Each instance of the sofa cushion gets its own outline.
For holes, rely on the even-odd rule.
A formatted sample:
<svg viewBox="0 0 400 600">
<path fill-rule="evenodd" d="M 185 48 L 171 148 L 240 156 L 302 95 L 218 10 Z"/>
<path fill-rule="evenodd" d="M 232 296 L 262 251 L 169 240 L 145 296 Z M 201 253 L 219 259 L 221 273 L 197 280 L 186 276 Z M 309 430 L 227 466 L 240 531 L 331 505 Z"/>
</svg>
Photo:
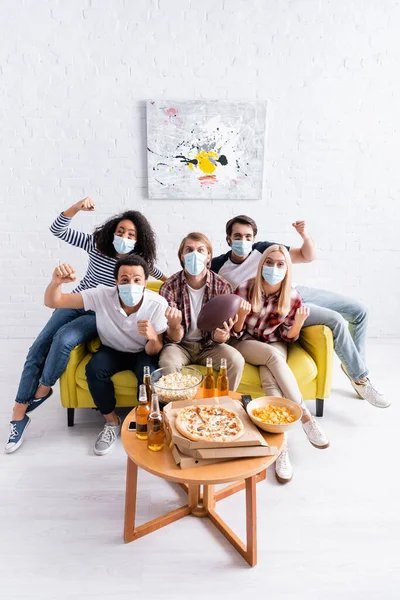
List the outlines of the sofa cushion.
<svg viewBox="0 0 400 600">
<path fill-rule="evenodd" d="M 317 375 L 317 368 L 314 361 L 310 356 L 298 343 L 289 346 L 288 361 L 288 365 L 292 370 L 300 386 L 307 384 L 314 380 Z M 262 395 L 261 384 L 258 367 L 246 363 L 238 391 L 240 393 L 246 393 L 256 397 Z M 121 371 L 112 377 L 116 394 L 129 396 L 136 395 L 137 385 L 137 380 L 132 371 Z M 85 369 L 92 355 L 93 354 L 89 353 L 83 358 L 76 371 L 76 384 L 83 389 L 88 390 Z M 206 366 L 196 365 L 192 365 L 205 374 L 206 370 Z"/>
</svg>

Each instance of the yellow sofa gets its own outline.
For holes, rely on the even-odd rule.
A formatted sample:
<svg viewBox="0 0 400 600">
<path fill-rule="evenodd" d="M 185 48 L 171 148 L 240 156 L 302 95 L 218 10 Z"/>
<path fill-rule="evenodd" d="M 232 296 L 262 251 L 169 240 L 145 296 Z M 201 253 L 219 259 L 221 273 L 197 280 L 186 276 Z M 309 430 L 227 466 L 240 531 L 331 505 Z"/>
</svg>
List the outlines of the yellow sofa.
<svg viewBox="0 0 400 600">
<path fill-rule="evenodd" d="M 332 331 L 327 327 L 318 325 L 302 329 L 299 341 L 289 345 L 288 358 L 288 364 L 295 375 L 304 399 L 309 400 L 316 400 L 316 416 L 322 416 L 324 401 L 330 394 L 332 374 L 333 344 Z M 73 349 L 66 369 L 60 379 L 61 406 L 67 408 L 68 426 L 74 425 L 74 408 L 93 408 L 94 404 L 88 388 L 85 372 L 85 368 L 91 357 L 100 348 L 100 340 L 96 339 L 86 344 L 81 344 Z M 117 407 L 134 407 L 137 403 L 137 379 L 131 371 L 122 371 L 111 378 L 114 383 L 117 403 Z M 246 363 L 238 390 L 239 394 L 248 394 L 255 398 L 265 395 L 261 386 L 258 368 Z M 158 292 L 161 284 L 157 282 L 149 282 L 148 288 Z M 205 366 L 193 365 L 201 371 L 205 374 Z"/>
</svg>

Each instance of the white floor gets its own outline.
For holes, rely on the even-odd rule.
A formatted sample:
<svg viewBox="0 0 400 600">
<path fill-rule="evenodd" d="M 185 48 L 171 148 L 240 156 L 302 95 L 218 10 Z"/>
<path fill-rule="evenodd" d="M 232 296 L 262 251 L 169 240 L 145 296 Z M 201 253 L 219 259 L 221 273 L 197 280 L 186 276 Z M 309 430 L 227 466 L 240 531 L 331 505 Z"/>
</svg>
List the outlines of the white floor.
<svg viewBox="0 0 400 600">
<path fill-rule="evenodd" d="M 255 594 L 275 600 L 292 598 L 298 600 L 398 599 L 400 595 L 399 541 L 400 535 L 398 440 L 400 405 L 397 399 L 399 342 L 370 340 L 369 358 L 375 379 L 391 398 L 393 406 L 386 410 L 379 410 L 356 398 L 336 363 L 333 390 L 322 422 L 332 442 L 329 449 L 320 452 L 309 444 L 300 428 L 290 437 L 295 476 L 288 486 L 277 485 L 271 469 L 267 480 L 257 485 L 259 565 L 251 569 L 208 521 L 189 517 L 128 545 L 122 539 L 124 501 L 125 457 L 121 443 L 106 457 L 98 457 L 92 454 L 92 445 L 103 420 L 95 411 L 77 410 L 75 428 L 66 428 L 66 410 L 60 407 L 58 391 L 48 403 L 35 412 L 23 446 L 13 455 L 0 454 L 0 599 L 42 600 L 90 598 L 123 600 L 141 595 L 145 600 L 155 598 L 254 598 Z M 172 485 L 141 471 L 139 485 L 139 520 L 144 521 L 185 503 L 184 492 Z M 23 339 L 0 343 L 1 358 L 0 379 L 4 391 L 0 408 L 0 436 L 4 443 L 7 437 L 9 414 L 27 343 Z M 244 494 L 240 493 L 219 503 L 218 509 L 235 531 L 244 536 Z"/>
</svg>

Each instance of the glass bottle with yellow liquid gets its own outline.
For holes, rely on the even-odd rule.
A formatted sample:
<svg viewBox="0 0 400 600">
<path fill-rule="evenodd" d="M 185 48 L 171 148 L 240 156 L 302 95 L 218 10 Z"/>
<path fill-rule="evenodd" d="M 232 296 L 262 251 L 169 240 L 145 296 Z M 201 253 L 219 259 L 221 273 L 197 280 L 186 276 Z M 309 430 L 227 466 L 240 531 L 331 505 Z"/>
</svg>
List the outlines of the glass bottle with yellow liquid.
<svg viewBox="0 0 400 600">
<path fill-rule="evenodd" d="M 150 407 L 153 392 L 153 388 L 151 382 L 150 366 L 145 366 L 144 369 L 143 383 L 146 387 L 147 401 Z"/>
<path fill-rule="evenodd" d="M 225 358 L 221 358 L 219 374 L 217 381 L 217 396 L 224 396 L 229 395 L 229 382 L 227 374 L 227 362 Z"/>
<path fill-rule="evenodd" d="M 164 430 L 163 417 L 160 411 L 159 407 L 159 403 L 157 394 L 153 394 L 152 396 L 150 413 L 147 422 L 148 448 L 153 451 L 157 451 L 161 450 L 164 446 Z"/>
<path fill-rule="evenodd" d="M 213 367 L 212 358 L 206 358 L 206 369 L 207 369 L 203 384 L 203 397 L 206 398 L 215 397 L 215 380 L 213 371 Z"/>
<path fill-rule="evenodd" d="M 147 423 L 150 412 L 150 405 L 147 400 L 146 387 L 144 384 L 141 384 L 139 390 L 139 402 L 138 406 L 136 410 L 136 435 L 138 439 L 143 440 L 148 440 Z"/>
</svg>

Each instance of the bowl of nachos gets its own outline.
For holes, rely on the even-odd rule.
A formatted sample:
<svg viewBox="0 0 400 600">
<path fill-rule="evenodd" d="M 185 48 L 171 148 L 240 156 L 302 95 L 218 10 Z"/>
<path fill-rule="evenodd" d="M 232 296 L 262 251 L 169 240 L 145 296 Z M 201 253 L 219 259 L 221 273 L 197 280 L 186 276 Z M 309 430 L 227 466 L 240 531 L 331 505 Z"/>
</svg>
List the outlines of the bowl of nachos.
<svg viewBox="0 0 400 600">
<path fill-rule="evenodd" d="M 302 409 L 300 405 L 291 400 L 281 397 L 265 396 L 252 400 L 247 406 L 247 412 L 250 418 L 257 427 L 267 432 L 274 433 L 281 433 L 287 431 L 295 426 L 302 417 Z"/>
<path fill-rule="evenodd" d="M 202 382 L 204 377 L 200 371 L 193 367 L 163 367 L 154 371 L 151 376 L 151 381 L 154 391 L 162 402 L 167 403 L 171 401 L 175 401 L 190 400 L 194 399 Z"/>
</svg>

